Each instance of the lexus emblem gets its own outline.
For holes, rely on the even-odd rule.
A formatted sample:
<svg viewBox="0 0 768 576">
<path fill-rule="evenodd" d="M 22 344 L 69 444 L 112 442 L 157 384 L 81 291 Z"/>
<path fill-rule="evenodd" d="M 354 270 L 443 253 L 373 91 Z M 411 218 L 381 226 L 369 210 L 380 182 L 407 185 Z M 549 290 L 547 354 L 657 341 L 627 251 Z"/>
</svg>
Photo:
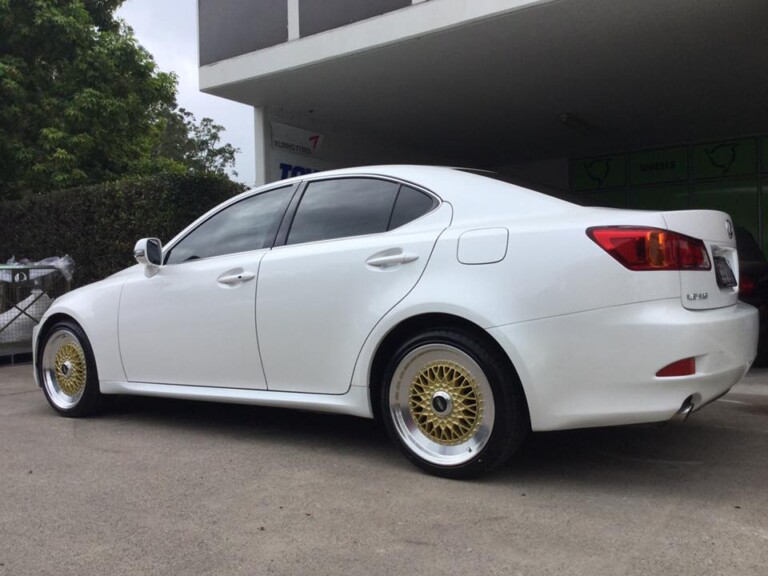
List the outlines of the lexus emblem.
<svg viewBox="0 0 768 576">
<path fill-rule="evenodd" d="M 728 235 L 729 239 L 732 239 L 734 235 L 733 226 L 730 220 L 726 220 L 726 228 Z"/>
</svg>

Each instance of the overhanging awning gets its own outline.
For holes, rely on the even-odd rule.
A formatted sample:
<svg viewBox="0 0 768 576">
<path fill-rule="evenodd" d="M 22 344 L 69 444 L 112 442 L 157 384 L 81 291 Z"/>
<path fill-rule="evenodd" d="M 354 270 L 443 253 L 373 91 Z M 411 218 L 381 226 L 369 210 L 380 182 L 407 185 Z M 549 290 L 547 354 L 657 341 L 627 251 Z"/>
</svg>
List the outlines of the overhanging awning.
<svg viewBox="0 0 768 576">
<path fill-rule="evenodd" d="M 416 25 L 423 21 L 440 23 L 441 10 L 461 4 L 453 0 L 432 0 L 410 8 L 201 68 L 201 87 L 206 92 L 251 105 L 272 107 L 309 122 L 361 132 L 464 163 L 495 165 L 527 159 L 598 154 L 602 152 L 768 132 L 768 3 L 763 0 L 565 0 L 542 2 L 509 2 L 510 9 L 481 15 L 469 22 L 428 32 Z M 388 26 L 397 26 L 399 37 L 387 34 Z M 477 2 L 498 8 L 499 2 Z"/>
</svg>

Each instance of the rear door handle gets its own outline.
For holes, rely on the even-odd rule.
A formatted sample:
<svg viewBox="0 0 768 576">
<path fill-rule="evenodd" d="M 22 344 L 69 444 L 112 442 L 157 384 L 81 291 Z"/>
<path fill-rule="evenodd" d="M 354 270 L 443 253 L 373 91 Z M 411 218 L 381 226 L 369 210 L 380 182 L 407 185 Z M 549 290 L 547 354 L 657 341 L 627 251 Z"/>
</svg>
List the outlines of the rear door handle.
<svg viewBox="0 0 768 576">
<path fill-rule="evenodd" d="M 374 255 L 366 260 L 366 264 L 376 267 L 384 268 L 411 262 L 418 259 L 418 255 L 402 252 L 398 252 L 393 254 L 379 255 Z"/>
<path fill-rule="evenodd" d="M 255 278 L 255 274 L 247 271 L 236 273 L 231 273 L 225 274 L 217 278 L 218 283 L 227 285 L 231 285 L 240 283 L 245 282 L 251 280 Z"/>
</svg>

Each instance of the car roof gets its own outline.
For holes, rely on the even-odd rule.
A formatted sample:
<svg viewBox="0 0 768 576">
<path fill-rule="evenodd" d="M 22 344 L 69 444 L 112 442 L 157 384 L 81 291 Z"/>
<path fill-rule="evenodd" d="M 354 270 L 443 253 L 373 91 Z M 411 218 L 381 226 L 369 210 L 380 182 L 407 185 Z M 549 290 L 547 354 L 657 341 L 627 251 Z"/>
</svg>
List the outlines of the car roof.
<svg viewBox="0 0 768 576">
<path fill-rule="evenodd" d="M 474 171 L 470 172 L 460 168 L 419 165 L 375 165 L 325 171 L 300 176 L 280 181 L 282 185 L 305 181 L 309 181 L 352 176 L 386 177 L 413 184 L 428 190 L 453 206 L 455 219 L 468 220 L 487 217 L 490 211 L 499 214 L 525 214 L 530 216 L 561 211 L 580 210 L 578 205 L 519 186 L 488 177 Z M 275 181 L 270 186 L 279 184 Z"/>
</svg>

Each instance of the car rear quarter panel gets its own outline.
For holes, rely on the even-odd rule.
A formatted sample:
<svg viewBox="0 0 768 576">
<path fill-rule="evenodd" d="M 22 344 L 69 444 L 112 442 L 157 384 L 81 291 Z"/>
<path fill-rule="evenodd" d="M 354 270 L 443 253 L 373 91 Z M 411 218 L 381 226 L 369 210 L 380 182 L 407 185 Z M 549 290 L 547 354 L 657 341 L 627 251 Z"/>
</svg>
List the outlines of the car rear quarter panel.
<svg viewBox="0 0 768 576">
<path fill-rule="evenodd" d="M 638 302 L 680 297 L 680 279 L 678 271 L 632 272 L 621 265 L 590 239 L 586 233 L 587 227 L 600 224 L 609 225 L 636 224 L 650 226 L 665 226 L 662 217 L 655 213 L 598 213 L 597 218 L 589 212 L 579 217 L 565 221 L 560 217 L 508 220 L 504 223 L 509 234 L 507 254 L 501 261 L 485 264 L 462 264 L 458 259 L 459 239 L 465 231 L 462 227 L 451 227 L 443 233 L 421 281 L 403 302 L 401 306 L 424 305 L 430 301 L 456 309 L 469 310 L 483 328 Z M 498 229 L 500 222 L 489 224 L 488 228 Z"/>
<path fill-rule="evenodd" d="M 463 318 L 485 329 L 646 301 L 676 299 L 679 303 L 680 287 L 679 271 L 641 273 L 629 271 L 594 243 L 586 234 L 588 226 L 629 224 L 664 227 L 664 221 L 659 213 L 580 209 L 565 216 L 560 214 L 530 218 L 506 218 L 483 222 L 475 219 L 447 228 L 438 241 L 422 278 L 410 293 L 383 318 L 366 341 L 353 380 L 354 385 L 367 385 L 371 367 L 378 343 L 398 324 L 414 316 L 431 313 L 449 314 Z M 485 264 L 462 264 L 459 260 L 459 239 L 468 230 L 479 230 L 484 227 L 496 230 L 501 227 L 509 231 L 508 248 L 502 261 Z"/>
</svg>

